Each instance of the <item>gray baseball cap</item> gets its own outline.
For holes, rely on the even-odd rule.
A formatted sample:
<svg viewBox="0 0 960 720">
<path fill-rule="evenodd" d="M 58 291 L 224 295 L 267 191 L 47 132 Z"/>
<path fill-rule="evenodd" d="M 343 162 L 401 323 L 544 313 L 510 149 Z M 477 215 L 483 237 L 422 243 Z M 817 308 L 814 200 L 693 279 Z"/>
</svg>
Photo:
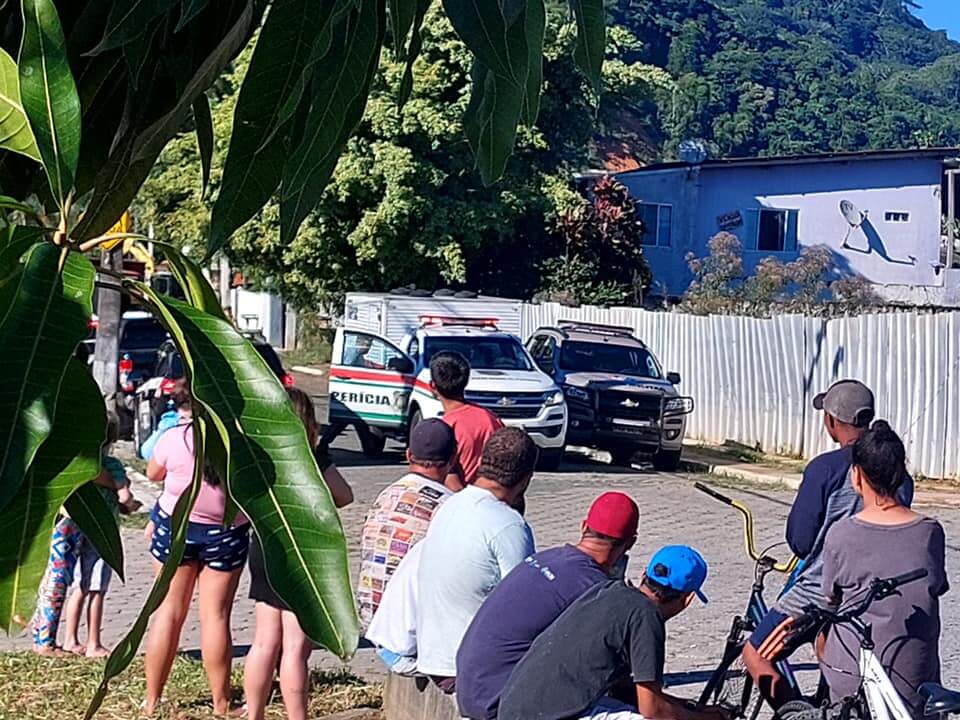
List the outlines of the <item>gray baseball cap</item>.
<svg viewBox="0 0 960 720">
<path fill-rule="evenodd" d="M 874 396 L 871 390 L 861 382 L 847 379 L 836 382 L 825 392 L 820 393 L 813 398 L 813 408 L 826 412 L 842 422 L 859 427 L 865 427 L 873 420 L 875 413 L 875 407 Z"/>
</svg>

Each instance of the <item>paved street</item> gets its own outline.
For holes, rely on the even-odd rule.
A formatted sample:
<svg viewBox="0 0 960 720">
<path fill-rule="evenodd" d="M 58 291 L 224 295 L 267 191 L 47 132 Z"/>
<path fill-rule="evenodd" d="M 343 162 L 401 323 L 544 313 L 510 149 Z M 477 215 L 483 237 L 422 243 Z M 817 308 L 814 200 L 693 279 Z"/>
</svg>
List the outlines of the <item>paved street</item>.
<svg viewBox="0 0 960 720">
<path fill-rule="evenodd" d="M 528 494 L 528 514 L 540 548 L 576 539 L 579 525 L 592 498 L 605 489 L 617 489 L 630 493 L 641 506 L 641 528 L 628 575 L 635 578 L 640 574 L 644 560 L 654 548 L 667 543 L 689 543 L 701 549 L 711 566 L 705 590 L 711 601 L 707 606 L 698 605 L 669 623 L 667 672 L 693 674 L 675 678 L 684 684 L 696 682 L 717 658 L 732 615 L 743 610 L 752 576 L 752 566 L 743 553 L 740 518 L 736 513 L 693 489 L 694 476 L 619 470 L 597 462 L 569 460 L 562 472 L 537 475 Z M 355 449 L 354 438 L 339 439 L 334 456 L 354 490 L 357 501 L 342 512 L 355 576 L 358 557 L 359 533 L 365 511 L 378 492 L 402 471 L 400 452 L 391 452 L 382 464 L 369 465 Z M 129 628 L 146 594 L 152 573 L 142 534 L 128 529 L 125 534 L 128 581 L 125 586 L 116 582 L 107 599 L 105 636 L 108 643 L 113 643 Z M 791 496 L 790 492 L 741 487 L 728 490 L 752 506 L 757 520 L 758 543 L 769 544 L 779 540 Z M 942 643 L 945 682 L 960 686 L 960 603 L 944 602 Z M 238 596 L 234 618 L 235 640 L 240 654 L 253 636 L 253 605 L 246 597 L 246 578 Z M 951 568 L 960 565 L 960 510 L 954 508 L 928 508 L 946 526 L 948 539 L 955 538 L 946 558 Z M 370 650 L 361 650 L 350 666 L 357 673 L 373 679 L 383 675 Z M 182 645 L 187 651 L 198 648 L 198 627 L 195 613 L 185 629 Z M 0 650 L 30 645 L 27 638 L 23 636 L 0 641 Z M 314 663 L 329 668 L 338 664 L 327 652 L 314 653 Z"/>
</svg>

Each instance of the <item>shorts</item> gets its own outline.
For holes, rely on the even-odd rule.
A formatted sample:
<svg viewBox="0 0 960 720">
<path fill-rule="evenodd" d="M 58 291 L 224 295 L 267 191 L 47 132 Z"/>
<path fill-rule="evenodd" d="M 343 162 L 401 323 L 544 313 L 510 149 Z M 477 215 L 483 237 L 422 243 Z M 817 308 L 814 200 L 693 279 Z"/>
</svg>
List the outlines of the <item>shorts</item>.
<svg viewBox="0 0 960 720">
<path fill-rule="evenodd" d="M 105 562 L 92 542 L 84 536 L 80 541 L 77 552 L 80 573 L 75 574 L 74 586 L 85 592 L 94 592 L 105 593 L 108 589 L 113 571 Z"/>
<path fill-rule="evenodd" d="M 749 643 L 758 650 L 765 640 L 785 621 L 793 617 L 776 608 L 772 608 L 765 615 L 749 637 Z M 820 628 L 814 626 L 801 633 L 788 636 L 783 651 L 777 659 L 788 657 L 800 647 L 815 640 Z"/>
<path fill-rule="evenodd" d="M 247 559 L 249 543 L 249 524 L 226 528 L 217 524 L 211 524 L 188 522 L 187 539 L 181 564 L 193 561 L 198 561 L 205 566 L 215 570 L 229 572 L 243 567 Z M 158 503 L 150 515 L 155 525 L 150 547 L 150 554 L 162 564 L 169 557 L 172 534 L 170 516 L 160 508 Z"/>
<path fill-rule="evenodd" d="M 250 542 L 249 559 L 249 566 L 251 579 L 250 583 L 249 598 L 257 602 L 263 602 L 274 608 L 282 610 L 290 609 L 276 593 L 268 581 L 264 563 L 262 548 L 258 538 L 254 535 Z"/>
</svg>

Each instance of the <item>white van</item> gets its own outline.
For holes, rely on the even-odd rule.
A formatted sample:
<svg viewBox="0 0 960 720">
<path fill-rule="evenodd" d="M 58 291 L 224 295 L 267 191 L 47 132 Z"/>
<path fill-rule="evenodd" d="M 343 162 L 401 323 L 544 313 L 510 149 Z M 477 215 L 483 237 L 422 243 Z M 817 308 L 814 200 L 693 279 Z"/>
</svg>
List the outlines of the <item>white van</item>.
<svg viewBox="0 0 960 720">
<path fill-rule="evenodd" d="M 567 425 L 567 409 L 563 394 L 553 380 L 538 368 L 517 336 L 520 330 L 520 302 L 483 296 L 471 298 L 355 293 L 347 295 L 343 325 L 336 331 L 329 382 L 328 440 L 347 426 L 355 426 L 366 455 L 381 453 L 386 437 L 404 439 L 420 419 L 442 416 L 442 406 L 430 388 L 429 360 L 437 351 L 454 350 L 467 357 L 471 365 L 471 378 L 466 390 L 466 399 L 496 413 L 505 424 L 523 427 L 541 449 L 541 467 L 558 467 L 563 454 Z"/>
</svg>

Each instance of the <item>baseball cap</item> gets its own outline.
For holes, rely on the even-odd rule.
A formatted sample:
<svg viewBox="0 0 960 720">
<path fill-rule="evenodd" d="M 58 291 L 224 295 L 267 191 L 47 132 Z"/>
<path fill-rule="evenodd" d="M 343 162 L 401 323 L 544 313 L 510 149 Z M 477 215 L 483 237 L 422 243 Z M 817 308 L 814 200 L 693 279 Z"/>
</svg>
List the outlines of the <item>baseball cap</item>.
<svg viewBox="0 0 960 720">
<path fill-rule="evenodd" d="M 621 492 L 604 492 L 593 501 L 586 519 L 586 526 L 593 531 L 618 540 L 626 540 L 632 538 L 636 535 L 639 521 L 639 508 L 632 498 Z"/>
<path fill-rule="evenodd" d="M 689 546 L 677 545 L 663 547 L 655 553 L 649 562 L 646 572 L 647 577 L 663 586 L 685 593 L 694 592 L 702 602 L 707 603 L 707 598 L 700 589 L 707 576 L 707 565 L 701 554 Z"/>
<path fill-rule="evenodd" d="M 408 446 L 411 454 L 415 460 L 435 462 L 447 461 L 455 454 L 457 445 L 453 429 L 439 418 L 425 419 L 417 424 L 411 433 Z"/>
<path fill-rule="evenodd" d="M 817 394 L 813 400 L 813 407 L 818 410 L 823 410 L 842 422 L 862 428 L 871 422 L 875 413 L 874 395 L 870 389 L 862 383 L 856 380 L 846 379 L 835 383 L 825 392 Z"/>
</svg>

